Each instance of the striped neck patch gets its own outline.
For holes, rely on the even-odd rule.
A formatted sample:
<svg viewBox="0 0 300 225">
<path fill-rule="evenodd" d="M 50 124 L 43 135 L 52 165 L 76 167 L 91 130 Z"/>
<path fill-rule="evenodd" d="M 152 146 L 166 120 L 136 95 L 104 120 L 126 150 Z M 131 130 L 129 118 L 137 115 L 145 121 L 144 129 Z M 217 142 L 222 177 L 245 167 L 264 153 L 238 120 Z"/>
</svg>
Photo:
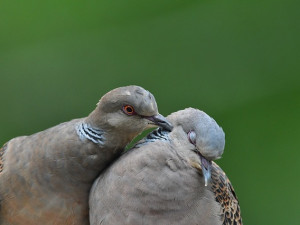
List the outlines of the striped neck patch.
<svg viewBox="0 0 300 225">
<path fill-rule="evenodd" d="M 104 131 L 96 128 L 91 127 L 89 124 L 85 123 L 81 123 L 76 126 L 76 130 L 79 137 L 82 140 L 88 139 L 89 140 L 96 144 L 103 145 L 104 145 L 104 135 L 103 137 Z"/>
<path fill-rule="evenodd" d="M 169 135 L 169 131 L 161 130 L 163 129 L 159 128 L 153 131 L 144 138 L 137 143 L 134 147 L 134 148 L 138 148 L 142 146 L 147 143 L 152 142 L 154 142 L 158 140 L 168 141 L 169 140 L 168 133 Z"/>
</svg>

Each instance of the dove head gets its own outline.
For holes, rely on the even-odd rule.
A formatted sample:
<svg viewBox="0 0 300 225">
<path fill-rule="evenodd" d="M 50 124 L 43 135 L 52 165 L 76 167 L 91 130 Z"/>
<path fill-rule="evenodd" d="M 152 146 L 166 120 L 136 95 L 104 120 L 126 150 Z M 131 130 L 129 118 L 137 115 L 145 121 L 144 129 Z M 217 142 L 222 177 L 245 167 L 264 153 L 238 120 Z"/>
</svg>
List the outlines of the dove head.
<svg viewBox="0 0 300 225">
<path fill-rule="evenodd" d="M 179 130 L 178 142 L 184 145 L 188 144 L 195 153 L 199 155 L 201 163 L 201 168 L 205 181 L 205 186 L 207 186 L 209 181 L 211 177 L 211 161 L 220 158 L 223 153 L 225 144 L 225 135 L 221 127 L 217 124 L 215 120 L 202 111 L 195 109 L 191 108 L 187 108 L 173 113 L 167 117 L 169 121 L 173 124 L 174 128 L 174 133 Z"/>
<path fill-rule="evenodd" d="M 136 135 L 148 128 L 155 127 L 159 126 L 165 129 L 170 130 L 173 128 L 166 118 L 159 114 L 157 105 L 156 101 L 154 97 L 150 92 L 146 90 L 141 87 L 132 85 L 132 86 L 121 87 L 114 89 L 103 96 L 98 103 L 96 109 L 90 114 L 89 119 L 90 123 L 95 126 L 100 128 L 104 127 L 110 129 L 116 128 L 121 132 L 127 132 Z"/>
<path fill-rule="evenodd" d="M 221 127 L 217 124 L 215 120 L 202 111 L 192 108 L 186 108 L 188 109 L 181 110 L 171 114 L 166 118 L 172 123 L 174 127 L 181 126 L 185 133 L 186 133 L 186 137 L 191 144 L 193 144 L 199 153 L 209 160 L 219 159 L 223 153 L 225 144 L 225 135 Z"/>
</svg>

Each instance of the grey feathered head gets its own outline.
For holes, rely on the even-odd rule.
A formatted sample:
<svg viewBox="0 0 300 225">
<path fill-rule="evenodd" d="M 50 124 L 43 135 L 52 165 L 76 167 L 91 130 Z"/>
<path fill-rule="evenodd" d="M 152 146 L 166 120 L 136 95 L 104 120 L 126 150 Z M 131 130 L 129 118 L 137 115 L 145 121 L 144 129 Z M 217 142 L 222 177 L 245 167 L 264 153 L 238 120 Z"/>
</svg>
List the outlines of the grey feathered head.
<svg viewBox="0 0 300 225">
<path fill-rule="evenodd" d="M 218 125 L 214 119 L 209 116 L 204 112 L 197 109 L 191 108 L 186 108 L 188 109 L 181 110 L 173 113 L 167 117 L 169 121 L 173 124 L 174 127 L 181 126 L 186 133 L 188 134 L 187 138 L 192 139 L 189 141 L 193 142 L 201 154 L 205 157 L 210 160 L 214 160 L 220 158 L 223 153 L 225 145 L 225 135 L 222 128 Z"/>
<path fill-rule="evenodd" d="M 207 187 L 207 183 L 211 176 L 211 160 L 214 160 L 220 158 L 224 151 L 225 143 L 225 135 L 221 127 L 217 124 L 215 120 L 202 111 L 192 108 L 187 108 L 173 113 L 167 117 L 174 127 L 181 126 L 184 131 L 187 135 L 186 137 L 195 147 L 194 151 L 200 156 L 201 164 L 202 171 L 205 179 L 205 184 Z"/>
<path fill-rule="evenodd" d="M 148 91 L 138 86 L 130 85 L 132 86 L 120 87 L 112 90 L 104 95 L 97 104 L 97 108 L 89 115 L 88 121 L 96 126 L 99 125 L 104 126 L 108 126 L 112 128 L 116 129 L 124 133 L 130 132 L 136 135 L 141 132 L 145 129 L 155 126 L 160 126 L 167 130 L 171 130 L 172 128 L 171 124 L 160 114 L 159 114 L 156 101 L 153 95 Z"/>
<path fill-rule="evenodd" d="M 119 110 L 120 106 L 130 105 L 134 107 L 134 113 L 145 116 L 150 116 L 158 114 L 158 109 L 156 101 L 154 97 L 150 92 L 139 86 L 131 85 L 132 86 L 120 87 L 112 90 L 105 94 L 100 100 L 98 104 L 99 109 L 107 113 L 112 112 Z"/>
</svg>

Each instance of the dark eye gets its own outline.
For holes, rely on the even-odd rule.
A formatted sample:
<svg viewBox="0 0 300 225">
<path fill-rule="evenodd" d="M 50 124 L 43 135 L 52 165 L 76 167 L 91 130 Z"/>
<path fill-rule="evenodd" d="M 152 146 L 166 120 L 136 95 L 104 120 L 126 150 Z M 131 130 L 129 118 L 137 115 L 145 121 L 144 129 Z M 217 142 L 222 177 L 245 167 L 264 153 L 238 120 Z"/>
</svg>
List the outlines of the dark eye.
<svg viewBox="0 0 300 225">
<path fill-rule="evenodd" d="M 196 133 L 195 132 L 191 130 L 190 132 L 189 130 L 188 137 L 188 138 L 190 142 L 191 143 L 195 145 L 196 143 Z"/>
<path fill-rule="evenodd" d="M 123 112 L 128 115 L 132 115 L 136 114 L 133 106 L 129 105 L 125 105 L 123 108 Z"/>
</svg>

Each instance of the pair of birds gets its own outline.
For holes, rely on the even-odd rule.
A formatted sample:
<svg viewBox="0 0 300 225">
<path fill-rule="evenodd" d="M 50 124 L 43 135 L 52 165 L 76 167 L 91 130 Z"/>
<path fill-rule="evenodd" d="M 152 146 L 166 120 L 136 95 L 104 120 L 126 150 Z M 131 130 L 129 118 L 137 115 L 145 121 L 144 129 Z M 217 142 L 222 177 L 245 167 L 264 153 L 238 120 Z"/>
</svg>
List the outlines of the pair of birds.
<svg viewBox="0 0 300 225">
<path fill-rule="evenodd" d="M 216 225 L 242 224 L 238 200 L 230 183 L 224 172 L 212 160 L 220 158 L 224 150 L 225 138 L 223 131 L 214 120 L 202 111 L 190 108 L 173 113 L 166 118 L 159 114 L 154 96 L 143 88 L 136 86 L 128 86 L 112 90 L 101 98 L 96 108 L 88 117 L 69 121 L 33 135 L 13 138 L 0 149 L 0 225 L 60 225 L 109 224 L 113 225 L 124 224 L 183 224 Z M 143 130 L 156 126 L 160 127 L 141 140 L 130 150 L 122 154 L 126 145 Z"/>
</svg>

